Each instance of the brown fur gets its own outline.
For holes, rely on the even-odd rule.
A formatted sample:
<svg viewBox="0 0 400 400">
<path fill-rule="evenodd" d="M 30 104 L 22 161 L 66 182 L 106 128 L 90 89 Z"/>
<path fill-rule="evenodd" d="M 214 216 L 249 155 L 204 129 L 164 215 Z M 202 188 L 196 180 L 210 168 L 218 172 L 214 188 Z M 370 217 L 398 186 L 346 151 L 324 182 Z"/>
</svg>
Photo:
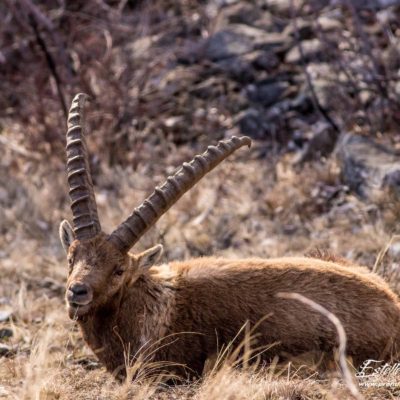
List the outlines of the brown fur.
<svg viewBox="0 0 400 400">
<path fill-rule="evenodd" d="M 352 267 L 353 266 L 351 262 L 345 259 L 334 254 L 328 250 L 326 249 L 316 248 L 311 250 L 305 254 L 306 257 L 318 259 L 326 261 L 330 261 L 339 264 Z"/>
<path fill-rule="evenodd" d="M 151 267 L 152 258 L 157 252 L 153 250 L 136 255 L 119 253 L 107 239 L 107 235 L 101 234 L 95 238 L 84 242 L 74 241 L 69 248 L 68 256 L 72 265 L 67 285 L 77 281 L 90 285 L 93 290 L 93 301 L 87 311 L 78 317 L 78 321 L 85 340 L 111 373 L 121 372 L 126 362 L 124 351 L 128 350 L 130 363 L 141 354 L 144 359 L 182 364 L 187 368 L 177 371 L 184 375 L 188 371 L 198 375 L 202 373 L 205 361 L 234 338 L 246 322 L 253 328 L 261 320 L 256 332 L 257 347 L 275 344 L 262 355 L 265 360 L 270 360 L 273 356 L 285 354 L 296 355 L 311 351 L 322 351 L 332 355 L 338 341 L 334 327 L 320 314 L 295 301 L 275 297 L 278 292 L 296 292 L 308 297 L 334 313 L 342 323 L 348 338 L 348 353 L 357 365 L 367 359 L 386 359 L 398 351 L 400 344 L 400 307 L 398 299 L 383 280 L 356 267 L 314 258 L 299 257 L 264 260 L 260 259 L 229 260 L 214 258 L 203 258 Z M 123 276 L 115 276 L 114 271 L 123 266 Z"/>
</svg>

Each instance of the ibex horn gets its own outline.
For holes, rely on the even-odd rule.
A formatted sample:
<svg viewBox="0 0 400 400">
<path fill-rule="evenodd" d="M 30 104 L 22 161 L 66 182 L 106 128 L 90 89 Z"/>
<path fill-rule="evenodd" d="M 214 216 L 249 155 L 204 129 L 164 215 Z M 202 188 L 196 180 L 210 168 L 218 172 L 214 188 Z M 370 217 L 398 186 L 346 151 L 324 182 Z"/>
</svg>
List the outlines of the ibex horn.
<svg viewBox="0 0 400 400">
<path fill-rule="evenodd" d="M 120 251 L 127 252 L 142 236 L 178 199 L 198 182 L 203 177 L 236 150 L 245 145 L 251 146 L 251 139 L 248 137 L 233 137 L 229 140 L 225 141 L 220 141 L 217 146 L 208 146 L 207 151 L 200 155 L 196 155 L 190 163 L 184 163 L 180 169 L 173 175 L 167 178 L 166 182 L 161 187 L 157 187 L 151 195 L 138 207 L 133 212 L 125 221 L 118 226 L 110 236 L 109 239 Z"/>
<path fill-rule="evenodd" d="M 90 171 L 87 148 L 84 131 L 84 105 L 88 95 L 81 93 L 75 96 L 72 102 L 68 117 L 67 144 L 66 143 L 68 181 L 70 189 L 69 193 L 71 200 L 71 206 L 73 218 L 74 231 L 77 239 L 83 240 L 91 238 L 101 231 L 97 210 L 92 180 Z"/>
</svg>

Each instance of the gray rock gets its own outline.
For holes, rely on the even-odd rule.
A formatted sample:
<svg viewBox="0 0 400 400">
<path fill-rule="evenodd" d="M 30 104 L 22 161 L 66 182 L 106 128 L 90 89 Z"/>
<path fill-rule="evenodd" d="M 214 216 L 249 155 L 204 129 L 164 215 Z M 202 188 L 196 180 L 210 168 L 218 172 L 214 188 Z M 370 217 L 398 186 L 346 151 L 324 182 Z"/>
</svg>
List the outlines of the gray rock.
<svg viewBox="0 0 400 400">
<path fill-rule="evenodd" d="M 343 29 L 343 23 L 339 20 L 341 16 L 333 14 L 333 15 L 326 14 L 319 17 L 318 18 L 318 24 L 321 30 L 325 32 L 337 31 Z"/>
<path fill-rule="evenodd" d="M 242 24 L 232 24 L 227 28 L 217 32 L 209 38 L 205 46 L 205 56 L 214 61 L 219 61 L 228 58 L 239 56 L 257 49 L 262 49 L 266 50 L 271 49 L 278 48 L 284 45 L 287 41 L 284 35 L 273 33 L 268 33 L 261 29 Z"/>
<path fill-rule="evenodd" d="M 255 80 L 255 71 L 251 63 L 247 60 L 245 56 L 240 56 L 233 59 L 226 59 L 219 61 L 217 65 L 218 69 L 228 76 L 240 82 L 245 83 Z"/>
<path fill-rule="evenodd" d="M 382 187 L 387 188 L 388 188 L 393 191 L 397 193 L 395 194 L 400 194 L 400 167 L 398 170 L 397 168 L 390 171 L 386 174 L 385 175 L 382 181 Z"/>
<path fill-rule="evenodd" d="M 400 2 L 399 0 L 351 0 L 354 7 L 358 10 L 366 9 L 371 10 L 375 10 L 373 11 L 384 9 L 393 6 L 399 6 Z M 342 4 L 342 0 L 331 0 L 331 4 L 334 6 Z"/>
<path fill-rule="evenodd" d="M 394 42 L 389 44 L 389 45 L 382 53 L 382 58 L 385 64 L 389 70 L 396 70 L 396 71 L 400 69 L 400 43 L 399 43 L 395 41 Z"/>
<path fill-rule="evenodd" d="M 260 71 L 265 72 L 273 72 L 279 64 L 279 59 L 272 51 L 257 50 L 232 58 L 226 59 L 219 61 L 216 65 L 219 70 L 236 80 L 243 83 L 254 82 L 260 74 Z"/>
<path fill-rule="evenodd" d="M 346 97 L 345 89 L 347 85 L 339 85 L 335 83 L 339 78 L 329 63 L 311 63 L 307 65 L 307 71 L 311 79 L 314 91 L 320 105 L 326 110 L 337 109 L 339 100 Z M 301 92 L 309 93 L 309 88 L 308 84 L 305 80 Z M 336 96 L 331 96 L 333 92 Z"/>
<path fill-rule="evenodd" d="M 221 9 L 219 14 L 216 28 L 219 30 L 225 27 L 230 24 L 243 24 L 250 25 L 254 23 L 260 16 L 261 12 L 260 8 L 256 5 L 243 2 L 237 2 L 237 3 L 226 6 Z"/>
<path fill-rule="evenodd" d="M 267 51 L 273 51 L 277 53 L 287 53 L 288 49 L 292 47 L 293 43 L 291 39 L 287 37 L 284 33 L 270 32 L 264 37 L 255 43 L 255 49 L 259 49 Z"/>
<path fill-rule="evenodd" d="M 389 255 L 390 255 L 395 258 L 399 258 L 400 256 L 400 242 L 395 242 L 393 243 L 392 243 L 388 251 Z"/>
<path fill-rule="evenodd" d="M 289 83 L 285 81 L 278 81 L 274 82 L 268 81 L 266 82 L 261 82 L 254 84 L 249 85 L 246 89 L 249 99 L 254 102 L 262 104 L 264 107 L 268 107 L 276 103 L 286 96 L 289 88 Z"/>
<path fill-rule="evenodd" d="M 12 346 L 4 344 L 5 343 L 0 343 L 0 357 L 7 357 L 12 356 L 16 352 L 14 348 Z"/>
<path fill-rule="evenodd" d="M 264 11 L 260 13 L 259 14 L 257 20 L 251 25 L 269 32 L 273 32 L 277 31 L 281 32 L 283 30 L 287 23 L 284 21 L 278 19 L 278 20 L 268 11 Z"/>
<path fill-rule="evenodd" d="M 74 360 L 74 364 L 77 364 L 82 366 L 87 370 L 94 370 L 99 368 L 100 367 L 100 363 L 96 360 L 89 358 L 85 357 L 81 357 Z"/>
<path fill-rule="evenodd" d="M 11 299 L 8 297 L 0 297 L 0 305 L 10 305 L 11 303 Z"/>
<path fill-rule="evenodd" d="M 299 45 L 294 46 L 291 50 L 288 51 L 285 57 L 285 62 L 294 64 L 298 64 L 302 61 L 306 63 L 317 60 L 322 61 L 326 59 L 327 52 L 324 52 L 324 47 L 319 39 L 315 39 L 303 40 L 301 43 L 303 55 L 303 61 L 301 54 Z"/>
<path fill-rule="evenodd" d="M 293 38 L 297 38 L 301 40 L 306 40 L 311 39 L 315 36 L 314 31 L 314 29 L 312 23 L 304 20 L 298 20 L 297 24 L 291 23 L 286 26 L 283 32 L 284 34 Z"/>
<path fill-rule="evenodd" d="M 358 136 L 350 134 L 345 134 L 339 141 L 336 147 L 335 152 L 341 168 L 342 179 L 354 192 L 363 197 L 372 199 L 375 193 L 385 188 L 388 188 L 400 194 L 400 155 L 394 151 L 366 137 Z"/>
<path fill-rule="evenodd" d="M 12 315 L 12 310 L 10 309 L 3 309 L 5 310 L 0 310 L 0 322 L 4 322 L 10 319 Z"/>
<path fill-rule="evenodd" d="M 4 339 L 9 338 L 13 336 L 13 330 L 9 328 L 1 328 L 0 331 L 0 339 Z"/>
<path fill-rule="evenodd" d="M 270 10 L 275 13 L 282 14 L 289 16 L 292 14 L 293 6 L 296 10 L 301 5 L 301 1 L 297 0 L 264 0 L 264 4 L 267 5 Z"/>
<path fill-rule="evenodd" d="M 267 71 L 267 72 L 272 70 L 278 66 L 280 62 L 277 56 L 271 51 L 262 51 L 258 50 L 251 53 L 246 57 L 250 60 L 255 69 L 259 69 Z"/>
<path fill-rule="evenodd" d="M 235 119 L 235 123 L 239 126 L 239 128 L 242 134 L 249 136 L 254 139 L 259 140 L 265 139 L 268 134 L 269 129 L 269 125 L 261 113 L 256 108 L 250 108 L 240 113 Z"/>
<path fill-rule="evenodd" d="M 338 132 L 334 130 L 332 126 L 325 122 L 321 122 L 317 124 L 314 124 L 313 128 L 314 132 L 310 139 L 307 143 L 300 157 L 299 162 L 302 163 L 307 162 L 313 160 L 317 160 L 323 157 L 327 157 L 334 150 L 338 137 Z"/>
<path fill-rule="evenodd" d="M 301 92 L 293 98 L 287 98 L 275 104 L 271 107 L 266 110 L 266 119 L 286 118 L 285 114 L 292 111 L 303 114 L 307 114 L 313 111 L 314 109 L 311 98 L 306 94 Z"/>
<path fill-rule="evenodd" d="M 253 44 L 251 39 L 236 33 L 229 30 L 224 30 L 218 32 L 212 36 L 209 40 L 207 44 L 206 51 L 206 56 L 212 60 L 216 61 L 235 56 L 251 51 L 253 48 Z"/>
</svg>

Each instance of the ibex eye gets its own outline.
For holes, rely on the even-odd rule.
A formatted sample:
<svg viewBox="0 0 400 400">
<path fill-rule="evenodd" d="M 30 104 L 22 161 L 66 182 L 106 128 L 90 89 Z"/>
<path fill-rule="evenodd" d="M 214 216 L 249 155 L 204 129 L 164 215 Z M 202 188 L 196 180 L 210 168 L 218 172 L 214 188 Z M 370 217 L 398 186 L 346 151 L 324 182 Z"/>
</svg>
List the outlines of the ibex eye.
<svg viewBox="0 0 400 400">
<path fill-rule="evenodd" d="M 120 276 L 123 274 L 124 270 L 120 268 L 119 268 L 115 270 L 114 273 L 115 275 Z"/>
</svg>

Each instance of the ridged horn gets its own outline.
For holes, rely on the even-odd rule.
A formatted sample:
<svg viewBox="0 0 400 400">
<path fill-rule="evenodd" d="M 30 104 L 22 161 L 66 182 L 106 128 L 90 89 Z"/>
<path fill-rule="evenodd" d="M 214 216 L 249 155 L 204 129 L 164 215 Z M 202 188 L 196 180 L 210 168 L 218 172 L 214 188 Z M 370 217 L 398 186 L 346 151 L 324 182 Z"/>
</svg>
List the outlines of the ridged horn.
<svg viewBox="0 0 400 400">
<path fill-rule="evenodd" d="M 160 217 L 185 193 L 226 158 L 242 146 L 246 145 L 250 147 L 251 143 L 251 138 L 245 137 L 233 137 L 229 140 L 225 141 L 221 141 L 215 146 L 209 146 L 206 151 L 201 155 L 196 155 L 190 163 L 184 163 L 180 169 L 173 175 L 168 177 L 166 181 L 161 187 L 157 187 L 151 195 L 138 207 L 133 212 L 125 221 L 118 226 L 110 236 L 109 239 L 120 251 L 127 252 Z"/>
<path fill-rule="evenodd" d="M 66 151 L 67 157 L 67 171 L 69 187 L 69 193 L 71 201 L 71 208 L 73 216 L 73 221 L 74 231 L 77 239 L 82 240 L 91 238 L 101 231 L 97 210 L 92 180 L 90 172 L 87 147 L 85 138 L 84 117 L 84 107 L 86 100 L 89 96 L 80 92 L 74 98 L 72 102 L 68 117 L 68 123 Z"/>
</svg>

